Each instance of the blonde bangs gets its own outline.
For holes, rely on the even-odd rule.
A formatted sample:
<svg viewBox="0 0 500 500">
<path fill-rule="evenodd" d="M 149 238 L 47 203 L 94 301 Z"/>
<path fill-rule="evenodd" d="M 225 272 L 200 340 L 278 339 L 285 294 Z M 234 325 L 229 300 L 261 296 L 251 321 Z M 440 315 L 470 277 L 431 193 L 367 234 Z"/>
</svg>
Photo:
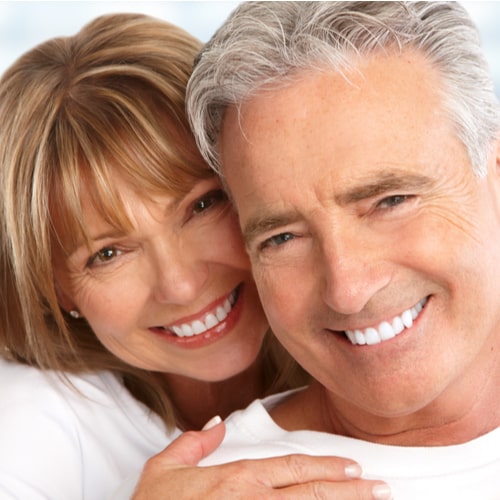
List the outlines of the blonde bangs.
<svg viewBox="0 0 500 500">
<path fill-rule="evenodd" d="M 116 184 L 116 177 L 123 179 L 141 196 L 147 198 L 159 194 L 166 194 L 178 197 L 184 196 L 197 181 L 214 175 L 202 159 L 190 133 L 184 115 L 178 113 L 184 104 L 182 95 L 178 103 L 172 102 L 172 89 L 167 100 L 164 96 L 166 89 L 161 89 L 157 94 L 151 93 L 151 82 L 146 86 L 135 79 L 131 83 L 129 74 L 127 78 L 115 79 L 99 86 L 101 92 L 96 92 L 97 85 L 93 84 L 88 95 L 82 81 L 62 106 L 53 133 L 50 163 L 53 169 L 52 192 L 50 199 L 54 201 L 51 211 L 56 231 L 55 238 L 66 252 L 70 251 L 82 237 L 88 244 L 89 240 L 83 217 L 83 198 L 113 227 L 125 232 L 132 227 Z M 159 85 L 169 84 L 163 80 L 158 80 Z"/>
</svg>

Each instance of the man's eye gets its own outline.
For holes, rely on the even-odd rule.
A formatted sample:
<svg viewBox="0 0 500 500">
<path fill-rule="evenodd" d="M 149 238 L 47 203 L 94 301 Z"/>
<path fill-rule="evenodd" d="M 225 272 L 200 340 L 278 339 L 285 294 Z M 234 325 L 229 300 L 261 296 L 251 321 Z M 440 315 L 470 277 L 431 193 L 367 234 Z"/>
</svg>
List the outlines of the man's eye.
<svg viewBox="0 0 500 500">
<path fill-rule="evenodd" d="M 294 239 L 294 235 L 291 233 L 285 232 L 287 233 L 282 233 L 275 236 L 273 236 L 265 240 L 260 246 L 261 250 L 267 247 L 275 247 L 280 246 L 293 239 Z"/>
<path fill-rule="evenodd" d="M 114 247 L 104 247 L 93 255 L 90 258 L 87 263 L 87 266 L 90 267 L 94 265 L 104 264 L 110 261 L 121 253 Z"/>
<path fill-rule="evenodd" d="M 384 209 L 388 208 L 390 209 L 402 204 L 410 198 L 412 197 L 408 195 L 392 195 L 394 196 L 390 196 L 383 199 L 377 204 L 377 208 L 381 208 Z"/>
<path fill-rule="evenodd" d="M 218 204 L 227 202 L 228 200 L 226 193 L 222 190 L 218 190 L 210 191 L 194 202 L 192 210 L 194 214 L 198 214 L 207 210 L 213 206 Z"/>
</svg>

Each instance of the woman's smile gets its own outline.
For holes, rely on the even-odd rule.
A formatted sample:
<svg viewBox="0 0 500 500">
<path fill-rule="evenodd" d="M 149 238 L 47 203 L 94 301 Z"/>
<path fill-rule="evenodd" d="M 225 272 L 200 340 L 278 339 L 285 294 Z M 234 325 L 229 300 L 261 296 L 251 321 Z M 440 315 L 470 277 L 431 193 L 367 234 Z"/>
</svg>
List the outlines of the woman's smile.
<svg viewBox="0 0 500 500">
<path fill-rule="evenodd" d="M 238 320 L 243 306 L 244 295 L 243 290 L 243 285 L 242 283 L 230 293 L 218 299 L 198 313 L 188 316 L 169 326 L 156 326 L 149 329 L 169 341 L 184 347 L 195 348 L 200 347 L 213 342 L 230 332 Z"/>
</svg>

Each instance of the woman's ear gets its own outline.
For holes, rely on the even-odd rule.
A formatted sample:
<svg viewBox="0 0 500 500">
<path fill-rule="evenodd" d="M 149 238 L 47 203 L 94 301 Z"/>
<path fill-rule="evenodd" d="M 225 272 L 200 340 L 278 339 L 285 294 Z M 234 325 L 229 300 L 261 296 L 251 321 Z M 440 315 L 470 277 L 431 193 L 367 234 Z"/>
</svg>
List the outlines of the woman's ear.
<svg viewBox="0 0 500 500">
<path fill-rule="evenodd" d="M 57 298 L 59 305 L 62 309 L 68 313 L 75 308 L 73 301 L 70 298 L 64 291 L 61 287 L 59 283 L 55 282 L 54 286 Z"/>
</svg>

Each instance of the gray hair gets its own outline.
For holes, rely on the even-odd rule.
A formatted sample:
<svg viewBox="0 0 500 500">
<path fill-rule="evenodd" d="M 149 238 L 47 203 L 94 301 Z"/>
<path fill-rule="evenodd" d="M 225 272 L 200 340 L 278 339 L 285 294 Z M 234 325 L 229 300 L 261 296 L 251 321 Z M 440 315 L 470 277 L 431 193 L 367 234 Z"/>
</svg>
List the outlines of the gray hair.
<svg viewBox="0 0 500 500">
<path fill-rule="evenodd" d="M 265 86 L 286 86 L 300 71 L 334 69 L 342 73 L 346 69 L 352 69 L 358 56 L 365 57 L 376 52 L 412 49 L 420 51 L 438 71 L 443 83 L 441 88 L 443 108 L 454 125 L 458 139 L 465 145 L 475 174 L 481 176 L 485 174 L 492 143 L 498 136 L 500 125 L 500 110 L 489 68 L 481 47 L 477 29 L 463 7 L 455 2 L 278 2 L 245 2 L 236 9 L 208 43 L 198 58 L 187 90 L 187 107 L 191 125 L 199 148 L 206 161 L 219 173 L 221 169 L 218 150 L 218 140 L 225 112 L 230 105 L 239 105 Z"/>
</svg>

